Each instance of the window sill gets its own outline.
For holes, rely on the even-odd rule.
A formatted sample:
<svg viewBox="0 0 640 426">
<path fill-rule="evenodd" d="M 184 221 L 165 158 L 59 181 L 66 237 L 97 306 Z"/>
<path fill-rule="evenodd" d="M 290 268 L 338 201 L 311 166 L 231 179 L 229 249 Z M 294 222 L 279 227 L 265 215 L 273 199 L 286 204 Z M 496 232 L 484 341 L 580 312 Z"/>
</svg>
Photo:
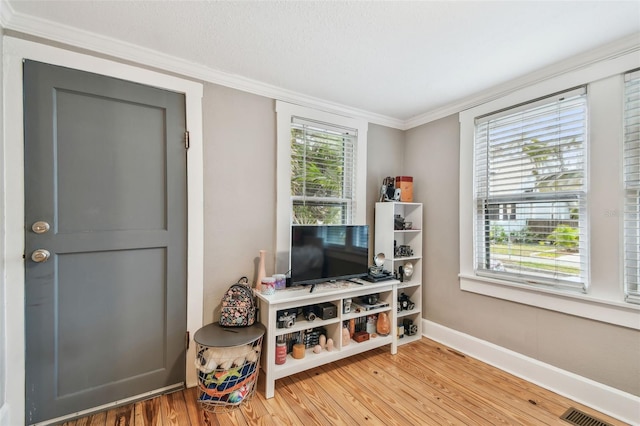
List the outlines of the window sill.
<svg viewBox="0 0 640 426">
<path fill-rule="evenodd" d="M 568 293 L 545 289 L 532 289 L 526 286 L 495 279 L 466 274 L 459 274 L 461 290 L 510 301 L 594 320 L 633 329 L 640 330 L 640 305 L 631 304 L 596 298 L 588 295 Z"/>
</svg>

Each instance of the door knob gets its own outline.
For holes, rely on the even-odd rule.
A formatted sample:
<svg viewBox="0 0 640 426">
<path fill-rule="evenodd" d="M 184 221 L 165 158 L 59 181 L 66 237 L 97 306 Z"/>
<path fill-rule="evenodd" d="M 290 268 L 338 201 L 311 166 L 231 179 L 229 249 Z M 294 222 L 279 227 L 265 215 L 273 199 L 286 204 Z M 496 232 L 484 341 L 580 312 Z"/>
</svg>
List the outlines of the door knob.
<svg viewBox="0 0 640 426">
<path fill-rule="evenodd" d="M 34 262 L 39 263 L 46 262 L 50 257 L 50 253 L 48 250 L 44 249 L 37 249 L 32 253 L 31 258 Z"/>
<path fill-rule="evenodd" d="M 38 221 L 34 223 L 33 223 L 32 227 L 31 227 L 34 233 L 39 234 L 43 234 L 49 231 L 50 227 L 49 223 L 48 223 L 44 221 Z"/>
</svg>

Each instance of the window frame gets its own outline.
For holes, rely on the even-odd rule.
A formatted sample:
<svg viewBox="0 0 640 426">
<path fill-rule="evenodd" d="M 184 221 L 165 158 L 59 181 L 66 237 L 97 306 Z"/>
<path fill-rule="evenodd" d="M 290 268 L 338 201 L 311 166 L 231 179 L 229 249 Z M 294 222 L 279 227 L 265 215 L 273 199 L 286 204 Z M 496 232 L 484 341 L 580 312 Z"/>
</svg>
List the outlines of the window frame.
<svg viewBox="0 0 640 426">
<path fill-rule="evenodd" d="M 630 85 L 636 86 L 640 85 L 640 68 L 625 73 L 624 104 L 624 130 L 623 165 L 625 200 L 625 206 L 623 211 L 624 225 L 624 244 L 623 248 L 624 266 L 624 280 L 625 298 L 630 303 L 640 304 L 640 255 L 639 251 L 630 252 L 629 247 L 639 247 L 640 238 L 638 234 L 640 230 L 640 216 L 637 212 L 640 208 L 640 184 L 635 176 L 637 172 L 631 172 L 627 170 L 627 162 L 632 159 L 638 159 L 637 148 L 639 142 L 637 136 L 631 140 L 627 131 L 630 127 L 627 122 L 630 118 L 627 113 L 633 111 L 636 119 L 639 108 L 629 109 L 627 103 L 637 103 L 640 99 L 635 89 L 634 96 L 630 101 L 628 89 Z M 634 154 L 626 154 L 632 151 L 628 146 L 634 146 Z M 630 270 L 634 271 L 632 276 Z"/>
<path fill-rule="evenodd" d="M 576 68 L 540 81 L 505 92 L 485 103 L 474 106 L 460 113 L 459 239 L 460 261 L 459 277 L 461 290 L 572 315 L 639 330 L 640 324 L 638 320 L 639 306 L 624 301 L 622 247 L 622 228 L 621 213 L 623 209 L 622 170 L 622 97 L 625 72 L 640 67 L 637 52 L 630 52 Z M 496 111 L 581 85 L 587 85 L 589 94 L 587 123 L 590 144 L 587 148 L 589 182 L 587 188 L 590 203 L 587 207 L 588 230 L 591 247 L 586 256 L 589 280 L 588 293 L 582 294 L 547 288 L 536 288 L 492 277 L 477 276 L 474 271 L 475 262 L 473 241 L 475 216 L 474 191 L 474 156 L 475 118 Z"/>
<path fill-rule="evenodd" d="M 366 207 L 367 143 L 368 123 L 365 119 L 348 117 L 333 113 L 276 100 L 275 109 L 276 113 L 277 135 L 276 177 L 277 181 L 276 190 L 276 250 L 275 269 L 281 271 L 287 271 L 289 267 L 290 238 L 292 214 L 291 179 L 291 125 L 293 117 L 315 121 L 346 128 L 356 129 L 357 133 L 355 168 L 355 197 L 352 216 L 354 225 L 366 225 Z"/>
<path fill-rule="evenodd" d="M 586 256 L 589 246 L 587 235 L 587 220 L 585 216 L 586 190 L 588 179 L 587 132 L 588 98 L 586 85 L 555 93 L 476 118 L 474 133 L 474 202 L 476 206 L 475 215 L 474 244 L 476 263 L 474 269 L 477 276 L 485 276 L 533 287 L 555 288 L 586 293 L 588 282 L 588 270 L 586 266 Z M 572 265 L 581 268 L 578 276 L 562 276 L 560 262 L 554 262 L 554 271 L 520 269 L 518 260 L 512 260 L 503 266 L 499 256 L 494 257 L 490 250 L 490 229 L 505 226 L 508 234 L 514 230 L 520 231 L 529 226 L 529 219 L 542 220 L 541 214 L 549 214 L 549 209 L 558 214 L 556 207 L 569 201 L 578 202 L 580 214 L 576 224 L 580 237 L 576 261 Z M 527 156 L 525 151 L 526 139 L 548 136 L 551 132 L 555 136 L 549 140 L 549 148 L 572 147 L 571 152 L 578 161 L 572 162 L 577 168 L 569 169 L 581 174 L 581 184 L 577 187 L 563 179 L 544 182 L 559 182 L 562 186 L 556 191 L 536 191 L 538 180 L 532 177 L 531 170 L 537 170 L 537 165 L 522 162 Z M 525 227 L 520 223 L 500 223 L 515 220 L 511 213 L 519 205 L 528 212 Z M 563 125 L 568 124 L 569 134 L 559 138 L 558 134 Z M 554 167 L 551 176 L 556 175 L 554 160 L 546 165 Z M 567 223 L 568 219 L 557 219 L 559 223 Z M 567 136 L 574 136 L 572 142 L 567 142 Z M 536 122 L 532 121 L 532 116 L 538 117 Z M 521 126 L 527 126 L 528 130 L 523 130 Z M 511 263 L 511 271 L 506 267 Z"/>
</svg>

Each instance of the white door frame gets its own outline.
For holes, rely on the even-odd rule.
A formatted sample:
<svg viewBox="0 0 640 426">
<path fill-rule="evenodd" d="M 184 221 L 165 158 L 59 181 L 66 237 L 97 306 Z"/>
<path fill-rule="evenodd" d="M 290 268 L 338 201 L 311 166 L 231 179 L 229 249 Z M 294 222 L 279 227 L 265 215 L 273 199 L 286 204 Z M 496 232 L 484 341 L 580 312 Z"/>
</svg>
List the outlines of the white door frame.
<svg viewBox="0 0 640 426">
<path fill-rule="evenodd" d="M 187 128 L 190 133 L 190 147 L 187 153 L 188 210 L 187 305 L 187 328 L 192 338 L 203 322 L 203 204 L 202 84 L 112 61 L 15 38 L 4 36 L 3 43 L 4 133 L 1 144 L 4 154 L 4 177 L 5 213 L 0 218 L 4 222 L 0 230 L 0 239 L 4 229 L 4 251 L 6 342 L 6 401 L 9 424 L 25 424 L 25 320 L 24 311 L 25 301 L 24 258 L 24 174 L 23 95 L 22 65 L 24 58 L 122 79 L 185 94 Z M 195 344 L 191 343 L 186 358 L 187 386 L 196 385 L 196 374 L 193 362 L 195 358 Z"/>
</svg>

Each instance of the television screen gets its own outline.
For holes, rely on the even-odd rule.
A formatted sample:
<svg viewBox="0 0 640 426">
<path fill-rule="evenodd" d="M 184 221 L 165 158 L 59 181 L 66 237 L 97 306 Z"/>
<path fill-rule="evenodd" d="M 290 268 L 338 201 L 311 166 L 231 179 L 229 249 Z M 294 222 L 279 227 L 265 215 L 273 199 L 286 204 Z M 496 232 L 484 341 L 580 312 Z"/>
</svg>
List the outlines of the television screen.
<svg viewBox="0 0 640 426">
<path fill-rule="evenodd" d="M 361 277 L 367 275 L 369 264 L 368 239 L 369 230 L 367 225 L 293 225 L 291 232 L 291 250 L 290 255 L 291 285 L 311 284 L 342 279 Z"/>
</svg>

